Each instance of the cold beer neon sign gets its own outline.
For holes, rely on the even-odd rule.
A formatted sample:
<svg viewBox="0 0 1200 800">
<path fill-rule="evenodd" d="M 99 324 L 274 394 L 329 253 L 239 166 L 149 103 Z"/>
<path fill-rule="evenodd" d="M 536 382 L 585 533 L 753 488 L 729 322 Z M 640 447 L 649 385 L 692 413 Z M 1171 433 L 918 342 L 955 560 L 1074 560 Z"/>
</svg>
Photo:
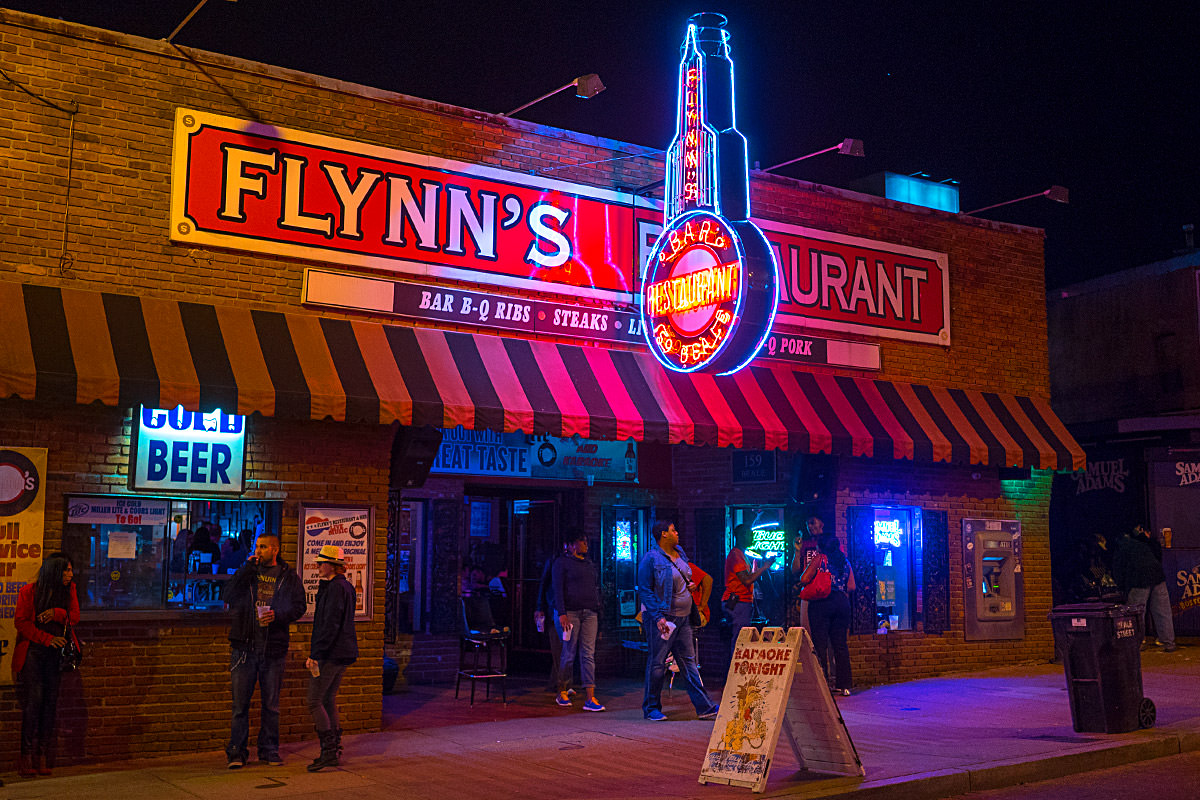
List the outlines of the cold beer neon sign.
<svg viewBox="0 0 1200 800">
<path fill-rule="evenodd" d="M 679 72 L 679 94 L 676 135 L 667 151 L 664 229 L 645 264 L 642 285 L 642 314 L 648 346 L 664 367 L 683 372 L 707 371 L 726 375 L 737 371 L 752 360 L 767 337 L 778 306 L 776 258 L 761 230 L 750 219 L 746 140 L 736 129 L 733 101 L 733 71 L 724 16 L 707 13 L 689 19 Z"/>
</svg>

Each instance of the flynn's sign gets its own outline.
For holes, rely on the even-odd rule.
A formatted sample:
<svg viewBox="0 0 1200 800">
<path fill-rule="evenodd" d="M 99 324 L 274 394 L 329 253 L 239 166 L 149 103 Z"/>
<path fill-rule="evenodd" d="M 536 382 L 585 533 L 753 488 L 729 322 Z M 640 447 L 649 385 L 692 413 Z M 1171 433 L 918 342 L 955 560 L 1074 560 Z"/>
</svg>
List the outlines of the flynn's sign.
<svg viewBox="0 0 1200 800">
<path fill-rule="evenodd" d="M 436 282 L 454 281 L 629 305 L 639 303 L 641 270 L 663 229 L 662 204 L 623 193 L 181 108 L 175 114 L 170 238 L 177 242 L 322 262 Z M 780 264 L 779 307 L 774 327 L 846 332 L 949 345 L 949 274 L 944 254 L 757 219 Z"/>
</svg>

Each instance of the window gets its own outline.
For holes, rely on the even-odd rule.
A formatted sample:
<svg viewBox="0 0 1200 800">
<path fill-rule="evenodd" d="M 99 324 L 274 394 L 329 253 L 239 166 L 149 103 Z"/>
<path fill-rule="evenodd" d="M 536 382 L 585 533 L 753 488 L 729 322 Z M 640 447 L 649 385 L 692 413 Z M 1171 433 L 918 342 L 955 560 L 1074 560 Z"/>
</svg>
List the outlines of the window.
<svg viewBox="0 0 1200 800">
<path fill-rule="evenodd" d="M 915 591 L 916 554 L 920 554 L 921 524 L 921 509 L 902 507 L 874 508 L 871 522 L 874 548 L 876 624 L 879 630 L 911 630 L 915 627 L 913 610 Z"/>
<path fill-rule="evenodd" d="M 926 632 L 945 630 L 944 611 L 945 546 L 928 550 L 927 528 L 933 522 L 944 526 L 944 512 L 929 512 L 918 507 L 879 505 L 848 508 L 849 551 L 858 587 L 853 600 L 853 629 L 855 633 L 880 633 L 915 630 L 923 619 Z M 933 580 L 937 585 L 938 602 L 932 628 L 930 618 L 921 611 L 928 603 L 926 580 Z"/>
<path fill-rule="evenodd" d="M 633 627 L 638 625 L 635 618 L 640 608 L 636 592 L 638 562 L 652 543 L 647 528 L 649 509 L 641 508 L 612 506 L 602 509 L 601 525 L 602 563 L 603 568 L 602 583 L 616 590 L 618 627 Z"/>
<path fill-rule="evenodd" d="M 67 514 L 62 547 L 74 558 L 80 605 L 85 609 L 126 610 L 184 609 L 202 611 L 222 610 L 221 586 L 252 552 L 257 531 L 279 532 L 281 520 L 281 504 L 270 502 L 188 500 L 184 499 L 77 495 L 66 497 Z"/>
</svg>

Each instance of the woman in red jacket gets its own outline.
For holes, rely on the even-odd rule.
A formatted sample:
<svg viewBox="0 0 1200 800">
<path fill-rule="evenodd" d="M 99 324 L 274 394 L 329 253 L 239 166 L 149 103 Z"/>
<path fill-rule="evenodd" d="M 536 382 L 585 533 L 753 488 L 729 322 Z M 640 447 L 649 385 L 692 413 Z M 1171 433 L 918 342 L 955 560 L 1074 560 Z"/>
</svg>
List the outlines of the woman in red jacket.
<svg viewBox="0 0 1200 800">
<path fill-rule="evenodd" d="M 15 614 L 17 641 L 13 657 L 13 671 L 23 712 L 18 771 L 21 776 L 50 775 L 55 756 L 57 702 L 61 675 L 60 668 L 61 647 L 66 644 L 67 626 L 75 626 L 79 620 L 79 608 L 74 581 L 73 563 L 64 553 L 53 553 L 45 559 L 34 582 L 20 588 Z"/>
</svg>

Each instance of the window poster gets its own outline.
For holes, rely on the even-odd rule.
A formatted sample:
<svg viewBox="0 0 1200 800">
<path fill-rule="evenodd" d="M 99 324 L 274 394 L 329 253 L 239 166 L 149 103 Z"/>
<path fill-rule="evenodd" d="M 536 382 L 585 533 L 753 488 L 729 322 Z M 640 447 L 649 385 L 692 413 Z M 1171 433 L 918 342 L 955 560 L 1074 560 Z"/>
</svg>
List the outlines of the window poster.
<svg viewBox="0 0 1200 800">
<path fill-rule="evenodd" d="M 0 685 L 10 685 L 13 681 L 11 660 L 16 641 L 15 612 L 18 595 L 22 587 L 35 580 L 43 559 L 44 514 L 45 502 L 44 480 L 47 462 L 47 450 L 43 448 L 29 448 L 7 447 L 0 445 Z"/>
<path fill-rule="evenodd" d="M 341 547 L 346 566 L 346 578 L 355 589 L 357 601 L 355 619 L 368 620 L 372 615 L 372 557 L 374 536 L 373 508 L 327 505 L 308 505 L 301 503 L 300 508 L 300 575 L 305 587 L 308 610 L 302 620 L 311 621 L 314 612 L 319 581 L 316 558 L 323 545 L 332 544 Z"/>
</svg>

